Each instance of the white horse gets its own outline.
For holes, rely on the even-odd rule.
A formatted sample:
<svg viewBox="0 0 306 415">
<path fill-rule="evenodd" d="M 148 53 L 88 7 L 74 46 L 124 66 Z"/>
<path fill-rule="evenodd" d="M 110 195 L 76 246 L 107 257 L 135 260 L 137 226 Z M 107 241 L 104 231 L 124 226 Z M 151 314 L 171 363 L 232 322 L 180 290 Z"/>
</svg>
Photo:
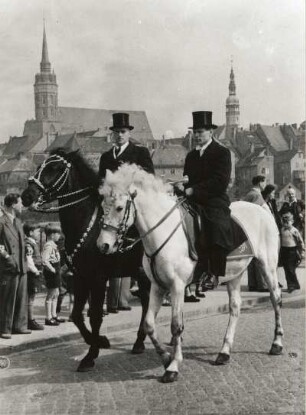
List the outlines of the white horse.
<svg viewBox="0 0 306 415">
<path fill-rule="evenodd" d="M 108 171 L 99 192 L 103 197 L 104 221 L 97 242 L 98 247 L 105 253 L 112 253 L 119 249 L 127 228 L 134 224 L 139 232 L 145 251 L 143 262 L 144 269 L 151 281 L 151 288 L 149 306 L 145 321 L 145 329 L 161 358 L 166 370 L 162 378 L 162 382 L 172 382 L 177 380 L 179 365 L 182 361 L 181 335 L 183 331 L 183 308 L 185 287 L 191 280 L 196 263 L 190 258 L 187 240 L 182 225 L 180 212 L 176 205 L 177 199 L 169 193 L 169 186 L 164 185 L 161 180 L 133 165 L 123 165 L 114 173 Z M 259 206 L 245 202 L 233 202 L 231 206 L 232 215 L 236 217 L 245 230 L 252 245 L 255 257 L 270 291 L 270 296 L 275 312 L 275 332 L 270 354 L 281 354 L 283 332 L 280 309 L 281 305 L 281 292 L 278 285 L 277 268 L 279 243 L 278 231 L 272 216 Z M 225 279 L 229 297 L 229 321 L 221 351 L 216 360 L 216 364 L 226 364 L 229 359 L 241 306 L 240 286 L 242 273 L 253 257 L 242 257 L 227 262 Z M 171 356 L 158 340 L 155 322 L 166 291 L 171 293 L 172 316 L 171 325 L 173 348 Z"/>
</svg>

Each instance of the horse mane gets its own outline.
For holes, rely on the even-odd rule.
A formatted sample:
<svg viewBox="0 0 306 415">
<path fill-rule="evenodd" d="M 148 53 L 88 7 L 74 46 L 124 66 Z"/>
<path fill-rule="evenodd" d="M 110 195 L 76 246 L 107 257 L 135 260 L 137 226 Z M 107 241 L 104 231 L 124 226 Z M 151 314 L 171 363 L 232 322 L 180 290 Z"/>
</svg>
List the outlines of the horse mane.
<svg viewBox="0 0 306 415">
<path fill-rule="evenodd" d="M 107 174 L 104 180 L 102 189 L 100 189 L 100 192 L 105 195 L 111 192 L 111 190 L 116 191 L 116 189 L 123 192 L 127 192 L 132 184 L 136 186 L 137 188 L 145 191 L 150 190 L 157 193 L 169 193 L 169 185 L 164 184 L 162 180 L 154 175 L 147 172 L 140 167 L 135 164 L 122 164 L 118 170 L 111 174 Z"/>
<path fill-rule="evenodd" d="M 78 173 L 85 183 L 98 189 L 100 183 L 100 179 L 97 172 L 89 165 L 87 160 L 83 156 L 80 150 L 71 151 L 63 147 L 58 147 L 50 152 L 50 156 L 55 154 L 63 157 L 70 162 L 75 166 Z"/>
</svg>

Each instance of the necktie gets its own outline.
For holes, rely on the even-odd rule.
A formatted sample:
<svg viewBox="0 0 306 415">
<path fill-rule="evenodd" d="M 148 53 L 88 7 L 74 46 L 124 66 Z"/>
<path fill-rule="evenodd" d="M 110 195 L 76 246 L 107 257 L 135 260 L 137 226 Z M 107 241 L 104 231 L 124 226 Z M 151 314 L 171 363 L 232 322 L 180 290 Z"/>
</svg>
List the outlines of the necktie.
<svg viewBox="0 0 306 415">
<path fill-rule="evenodd" d="M 115 148 L 115 153 L 116 157 L 119 155 L 121 147 L 120 146 Z"/>
</svg>

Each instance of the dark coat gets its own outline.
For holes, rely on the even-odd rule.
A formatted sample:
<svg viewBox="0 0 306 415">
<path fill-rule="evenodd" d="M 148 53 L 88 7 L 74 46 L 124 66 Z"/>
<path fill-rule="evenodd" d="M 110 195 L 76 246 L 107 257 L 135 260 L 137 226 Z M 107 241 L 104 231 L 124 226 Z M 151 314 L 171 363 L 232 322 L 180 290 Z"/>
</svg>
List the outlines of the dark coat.
<svg viewBox="0 0 306 415">
<path fill-rule="evenodd" d="M 114 158 L 113 149 L 106 152 L 101 155 L 99 167 L 99 175 L 102 179 L 105 177 L 107 168 L 113 172 L 117 170 L 123 163 L 135 164 L 141 167 L 149 173 L 154 174 L 154 166 L 149 151 L 146 147 L 136 146 L 130 142 L 126 149 L 116 158 Z M 111 276 L 119 277 L 126 276 L 133 276 L 138 272 L 138 268 L 142 265 L 143 249 L 142 244 L 138 243 L 131 251 L 123 254 L 114 254 L 108 257 L 104 262 L 104 266 L 111 272 Z M 136 228 L 132 227 L 129 231 L 127 236 L 136 239 L 138 235 Z"/>
<path fill-rule="evenodd" d="M 2 256 L 0 256 L 0 275 L 4 276 L 6 275 L 15 276 L 18 274 L 23 274 L 26 272 L 25 249 L 24 237 L 23 228 L 21 222 L 18 218 L 15 219 L 16 225 L 14 226 L 8 216 L 5 213 L 0 219 L 0 245 L 4 245 L 6 251 L 9 255 L 9 258 L 6 259 Z"/>
<path fill-rule="evenodd" d="M 267 204 L 274 218 L 278 228 L 280 230 L 282 226 L 282 223 L 280 215 L 278 212 L 277 207 L 276 200 L 273 198 L 268 201 Z"/>
<path fill-rule="evenodd" d="M 7 253 L 10 255 L 7 259 L 0 255 L 0 332 L 5 333 L 10 333 L 14 330 L 22 330 L 27 329 L 27 278 L 26 271 L 25 248 L 23 228 L 20 220 L 16 218 L 14 226 L 8 216 L 5 213 L 0 219 L 0 245 L 4 245 Z"/>
<path fill-rule="evenodd" d="M 119 155 L 118 158 L 114 158 L 113 149 L 106 152 L 101 155 L 99 167 L 99 176 L 104 179 L 107 169 L 113 172 L 117 170 L 123 163 L 135 164 L 141 167 L 149 173 L 154 173 L 154 169 L 152 160 L 150 156 L 149 150 L 145 147 L 133 145 L 130 141 L 129 144 L 122 154 Z"/>
<path fill-rule="evenodd" d="M 297 200 L 291 203 L 287 201 L 284 202 L 279 212 L 281 216 L 286 213 L 288 212 L 292 213 L 294 222 L 293 225 L 295 227 L 301 232 L 304 226 L 303 219 L 300 215 L 304 215 L 305 207 L 305 203 L 301 200 Z"/>
<path fill-rule="evenodd" d="M 231 171 L 231 158 L 230 151 L 225 147 L 213 140 L 211 144 L 205 149 L 204 153 L 200 158 L 200 152 L 197 150 L 192 150 L 186 157 L 184 169 L 184 174 L 190 178 L 187 187 L 192 187 L 194 194 L 190 197 L 190 201 L 194 203 L 199 207 L 208 246 L 218 245 L 229 251 L 232 246 L 232 234 L 230 222 L 230 208 L 229 210 L 230 201 L 226 191 L 230 181 Z"/>
</svg>

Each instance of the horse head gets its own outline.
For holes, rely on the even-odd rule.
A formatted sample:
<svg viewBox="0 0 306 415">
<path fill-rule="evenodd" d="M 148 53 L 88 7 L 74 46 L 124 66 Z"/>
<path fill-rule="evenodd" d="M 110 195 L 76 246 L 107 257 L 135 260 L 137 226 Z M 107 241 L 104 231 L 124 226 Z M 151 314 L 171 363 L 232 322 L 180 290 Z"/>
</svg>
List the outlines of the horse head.
<svg viewBox="0 0 306 415">
<path fill-rule="evenodd" d="M 103 185 L 100 187 L 99 192 L 103 198 L 102 203 L 102 207 L 104 214 L 100 233 L 97 241 L 97 245 L 101 252 L 105 254 L 110 254 L 120 250 L 126 239 L 126 234 L 129 228 L 134 224 L 136 217 L 136 208 L 134 202 L 134 200 L 137 195 L 137 189 L 133 183 L 129 185 L 127 189 L 119 186 L 113 186 L 111 183 L 114 175 L 111 171 L 107 170 Z"/>
<path fill-rule="evenodd" d="M 21 195 L 23 204 L 25 207 L 41 205 L 56 200 L 62 193 L 67 186 L 72 167 L 72 163 L 71 161 L 76 152 L 69 152 L 63 148 L 54 151 L 37 169 L 34 175 L 28 179 L 28 186 Z"/>
</svg>

